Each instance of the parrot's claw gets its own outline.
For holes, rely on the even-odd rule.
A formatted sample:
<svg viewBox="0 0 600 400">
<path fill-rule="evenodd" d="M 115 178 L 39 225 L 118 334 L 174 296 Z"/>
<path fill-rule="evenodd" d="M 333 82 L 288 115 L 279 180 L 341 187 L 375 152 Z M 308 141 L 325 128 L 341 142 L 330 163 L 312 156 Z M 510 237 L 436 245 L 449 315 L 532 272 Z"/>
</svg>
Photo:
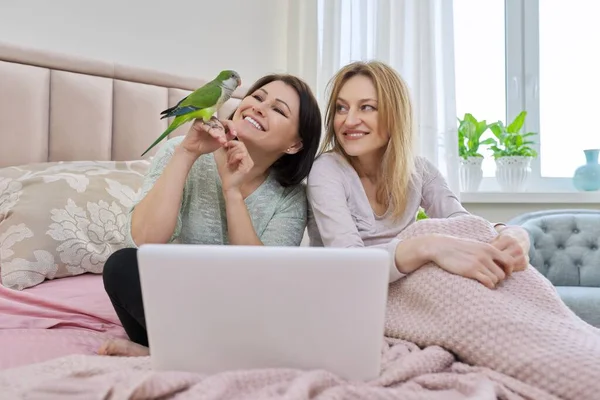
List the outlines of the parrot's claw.
<svg viewBox="0 0 600 400">
<path fill-rule="evenodd" d="M 223 127 L 219 122 L 213 121 L 212 119 L 204 123 L 212 129 L 217 129 L 222 130 L 223 128 Z"/>
</svg>

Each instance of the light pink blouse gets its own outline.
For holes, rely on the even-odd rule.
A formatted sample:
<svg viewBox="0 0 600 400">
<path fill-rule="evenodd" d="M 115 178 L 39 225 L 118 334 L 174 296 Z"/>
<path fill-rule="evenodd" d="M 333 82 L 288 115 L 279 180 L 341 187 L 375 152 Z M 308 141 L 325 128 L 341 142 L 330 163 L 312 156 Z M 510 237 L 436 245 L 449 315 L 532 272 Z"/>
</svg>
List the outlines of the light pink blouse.
<svg viewBox="0 0 600 400">
<path fill-rule="evenodd" d="M 395 266 L 395 249 L 399 242 L 397 235 L 416 220 L 416 215 L 420 205 L 430 218 L 448 218 L 461 215 L 469 214 L 448 186 L 446 181 L 436 167 L 422 156 L 417 158 L 415 184 L 410 188 L 406 210 L 402 218 L 394 221 L 389 210 L 384 215 L 376 215 L 371 207 L 359 177 L 353 167 L 341 156 L 335 153 L 326 153 L 317 158 L 309 175 L 307 183 L 307 193 L 309 205 L 308 216 L 308 233 L 311 246 L 340 247 L 377 247 L 385 249 L 389 252 L 392 261 L 390 265 L 390 283 L 404 276 Z"/>
</svg>

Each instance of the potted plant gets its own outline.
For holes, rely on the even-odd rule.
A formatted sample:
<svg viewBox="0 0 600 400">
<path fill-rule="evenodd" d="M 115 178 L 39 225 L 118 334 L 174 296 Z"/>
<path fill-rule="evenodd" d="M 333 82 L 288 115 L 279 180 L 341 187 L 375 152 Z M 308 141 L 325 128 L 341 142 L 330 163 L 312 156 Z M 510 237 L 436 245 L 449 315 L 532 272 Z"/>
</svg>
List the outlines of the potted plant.
<svg viewBox="0 0 600 400">
<path fill-rule="evenodd" d="M 524 124 L 527 112 L 523 111 L 506 127 L 501 121 L 491 124 L 490 129 L 496 138 L 491 140 L 494 142 L 490 147 L 496 163 L 496 178 L 503 191 L 521 191 L 524 189 L 531 172 L 530 166 L 532 158 L 537 156 L 537 152 L 530 146 L 534 142 L 527 139 L 537 134 L 533 132 L 522 133 L 520 132 Z"/>
<path fill-rule="evenodd" d="M 481 137 L 486 130 L 490 127 L 485 120 L 479 122 L 471 113 L 466 113 L 463 119 L 458 119 L 459 124 L 458 131 L 458 140 L 460 163 L 459 173 L 460 185 L 462 191 L 477 191 L 481 182 L 483 174 L 482 167 L 483 155 L 479 153 L 479 147 L 482 145 L 495 143 L 492 138 L 481 141 Z"/>
</svg>

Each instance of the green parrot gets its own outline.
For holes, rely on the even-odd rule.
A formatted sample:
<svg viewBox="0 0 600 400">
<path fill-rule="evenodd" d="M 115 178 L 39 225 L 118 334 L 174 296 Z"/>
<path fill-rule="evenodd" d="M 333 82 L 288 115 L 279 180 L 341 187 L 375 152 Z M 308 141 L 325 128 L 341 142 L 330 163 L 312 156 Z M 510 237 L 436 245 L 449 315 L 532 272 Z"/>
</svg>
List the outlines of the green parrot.
<svg viewBox="0 0 600 400">
<path fill-rule="evenodd" d="M 161 112 L 161 119 L 169 117 L 175 116 L 174 120 L 160 137 L 141 155 L 142 157 L 150 150 L 166 137 L 170 133 L 181 125 L 192 120 L 201 118 L 206 122 L 210 121 L 214 113 L 229 99 L 236 88 L 242 84 L 240 76 L 237 72 L 230 70 L 222 70 L 215 79 L 207 83 L 179 101 L 176 105 Z"/>
</svg>

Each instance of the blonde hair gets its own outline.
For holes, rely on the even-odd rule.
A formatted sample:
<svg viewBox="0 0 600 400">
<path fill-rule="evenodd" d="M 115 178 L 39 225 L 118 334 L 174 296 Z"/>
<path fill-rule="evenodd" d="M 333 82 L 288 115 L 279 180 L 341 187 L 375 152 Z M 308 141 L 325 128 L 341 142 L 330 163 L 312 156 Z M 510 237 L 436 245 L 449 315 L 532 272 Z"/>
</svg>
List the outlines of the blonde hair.
<svg viewBox="0 0 600 400">
<path fill-rule="evenodd" d="M 378 202 L 391 209 L 393 218 L 400 218 L 404 213 L 407 203 L 409 187 L 412 183 L 415 167 L 413 113 L 412 105 L 409 94 L 408 86 L 395 70 L 384 63 L 377 61 L 354 62 L 343 67 L 331 80 L 328 85 L 329 93 L 325 116 L 325 135 L 319 154 L 332 151 L 341 155 L 352 165 L 351 157 L 345 152 L 337 140 L 334 130 L 334 119 L 336 111 L 336 104 L 339 93 L 344 84 L 352 77 L 358 75 L 366 76 L 372 81 L 377 93 L 379 129 L 385 129 L 390 134 L 390 139 L 386 147 L 378 176 L 376 197 Z"/>
</svg>

